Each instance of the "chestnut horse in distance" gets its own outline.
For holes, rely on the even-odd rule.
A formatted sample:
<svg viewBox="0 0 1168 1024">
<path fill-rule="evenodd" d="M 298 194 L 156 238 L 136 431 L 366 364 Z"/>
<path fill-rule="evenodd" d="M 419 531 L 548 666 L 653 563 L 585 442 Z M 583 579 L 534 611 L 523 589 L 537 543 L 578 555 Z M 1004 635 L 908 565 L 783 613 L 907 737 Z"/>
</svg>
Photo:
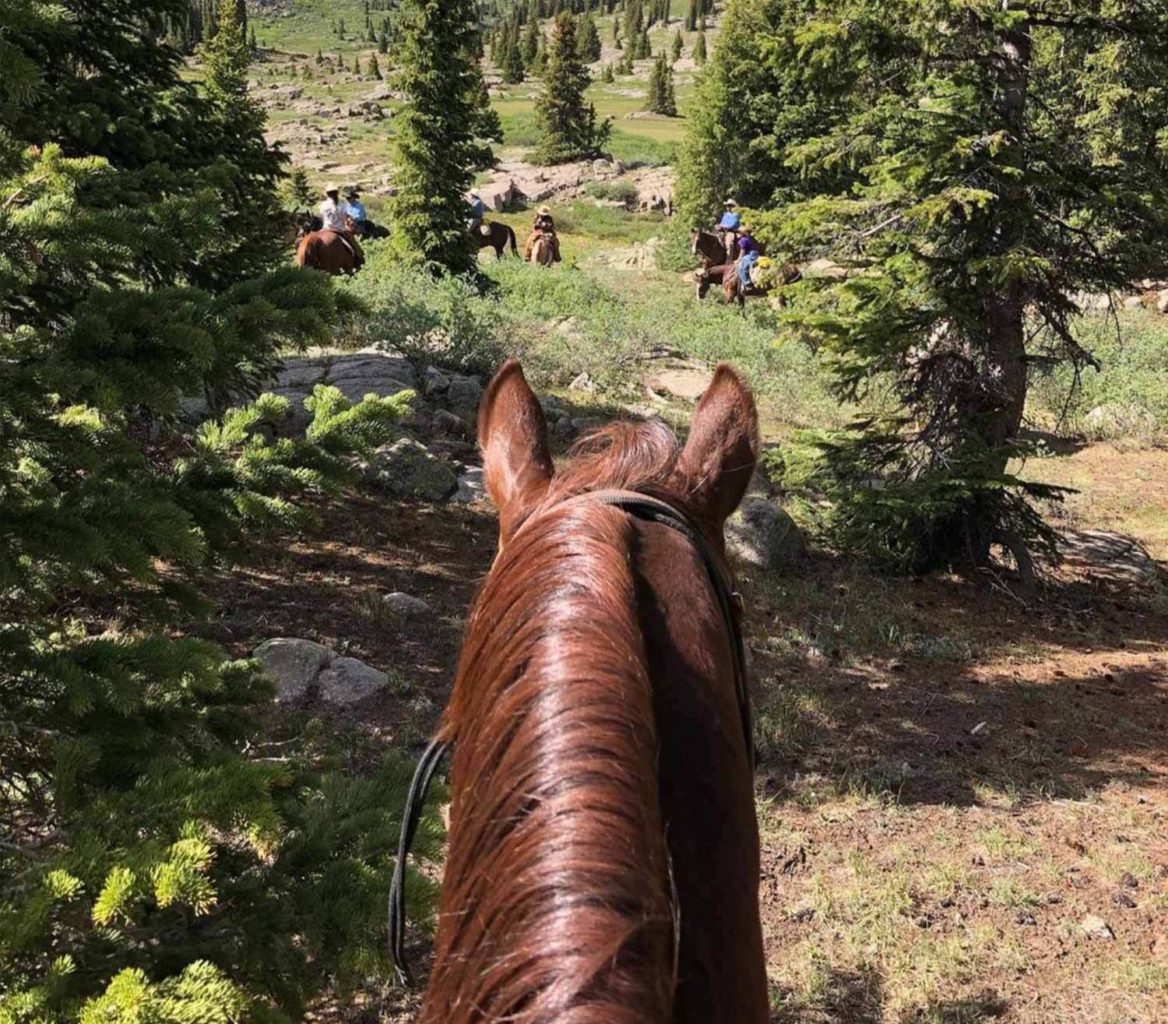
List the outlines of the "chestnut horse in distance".
<svg viewBox="0 0 1168 1024">
<path fill-rule="evenodd" d="M 420 1019 L 423 1024 L 553 1024 L 767 1024 L 768 996 L 758 902 L 759 850 L 751 754 L 741 718 L 732 634 L 711 578 L 710 562 L 722 563 L 724 523 L 748 489 L 758 449 L 757 415 L 751 395 L 732 369 L 721 365 L 695 415 L 685 446 L 660 422 L 617 423 L 581 440 L 562 469 L 553 469 L 545 417 L 517 362 L 511 360 L 489 385 L 481 404 L 478 427 L 488 490 L 500 513 L 499 553 L 473 608 L 458 673 L 438 739 L 454 742 L 449 843 L 432 971 Z M 600 492 L 648 495 L 678 512 L 703 540 L 604 503 Z"/>
</svg>

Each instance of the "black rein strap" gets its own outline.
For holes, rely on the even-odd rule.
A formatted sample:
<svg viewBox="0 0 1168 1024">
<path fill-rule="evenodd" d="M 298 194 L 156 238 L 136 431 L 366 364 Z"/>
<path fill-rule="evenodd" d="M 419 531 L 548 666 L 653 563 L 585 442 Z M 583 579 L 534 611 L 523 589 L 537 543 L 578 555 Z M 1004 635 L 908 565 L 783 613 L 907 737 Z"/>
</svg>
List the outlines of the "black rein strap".
<svg viewBox="0 0 1168 1024">
<path fill-rule="evenodd" d="M 578 496 L 561 505 L 589 502 L 619 509 L 641 520 L 666 526 L 683 535 L 697 550 L 705 566 L 724 621 L 731 636 L 736 691 L 749 762 L 753 772 L 755 757 L 751 702 L 747 686 L 745 646 L 741 624 L 742 600 L 722 560 L 706 538 L 684 515 L 667 503 L 644 495 L 625 491 L 601 491 Z M 405 952 L 406 897 L 405 884 L 406 864 L 423 812 L 429 788 L 442 761 L 453 744 L 435 740 L 430 743 L 420 759 L 409 789 L 404 810 L 396 862 L 389 891 L 388 924 L 390 947 L 399 981 L 405 986 L 413 983 Z"/>
</svg>

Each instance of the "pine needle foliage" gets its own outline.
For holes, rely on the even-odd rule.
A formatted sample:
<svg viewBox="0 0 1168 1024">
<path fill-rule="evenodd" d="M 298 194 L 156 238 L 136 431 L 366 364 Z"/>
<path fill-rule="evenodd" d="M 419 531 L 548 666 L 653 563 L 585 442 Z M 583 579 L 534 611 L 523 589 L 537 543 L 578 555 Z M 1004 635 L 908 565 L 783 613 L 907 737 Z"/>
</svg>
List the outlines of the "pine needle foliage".
<svg viewBox="0 0 1168 1024">
<path fill-rule="evenodd" d="M 830 258 L 846 272 L 805 284 L 783 319 L 792 336 L 812 340 L 833 369 L 839 393 L 874 412 L 844 435 L 818 439 L 817 483 L 833 497 L 835 540 L 906 568 L 986 561 L 993 545 L 1004 545 L 1026 572 L 1032 546 L 1053 541 L 1037 510 L 1052 494 L 1012 476 L 1010 466 L 1028 452 L 1022 429 L 1030 378 L 1060 365 L 1094 373 L 1098 362 L 1075 340 L 1076 295 L 1127 289 L 1144 277 L 1160 277 L 1168 260 L 1168 110 L 1163 101 L 1168 8 L 1140 2 L 981 0 L 873 3 L 862 0 L 733 1 L 699 91 L 678 189 L 691 217 L 708 218 L 726 193 L 762 211 L 754 220 L 774 250 L 797 259 Z"/>
<path fill-rule="evenodd" d="M 485 91 L 478 57 L 478 9 L 473 0 L 406 0 L 401 4 L 394 85 L 409 98 L 395 118 L 392 155 L 398 192 L 390 204 L 398 245 L 406 255 L 438 268 L 457 273 L 471 272 L 476 262 L 466 227 L 465 193 L 471 186 L 475 172 L 493 164 L 489 142 L 501 138 L 498 119 L 484 102 Z"/>
<path fill-rule="evenodd" d="M 280 437 L 287 400 L 255 392 L 285 351 L 327 341 L 355 304 L 325 277 L 287 268 L 275 240 L 279 159 L 268 152 L 238 86 L 240 32 L 225 4 L 219 34 L 204 51 L 210 68 L 205 85 L 186 84 L 162 28 L 185 8 L 172 0 L 44 3 L 39 0 L 1 0 L 3 59 L 16 73 L 0 76 L 0 515 L 0 1023 L 294 1020 L 317 993 L 386 977 L 380 910 L 408 768 L 392 757 L 372 779 L 348 780 L 307 755 L 264 758 L 264 711 L 272 684 L 252 665 L 193 635 L 209 609 L 198 584 L 208 568 L 248 553 L 259 529 L 309 525 L 304 499 L 335 492 L 351 480 L 351 460 L 389 437 L 409 398 L 350 403 L 335 389 L 316 390 L 307 437 Z M 195 429 L 184 425 L 183 398 L 212 395 L 227 411 Z M 230 231 L 250 223 L 257 229 L 243 240 Z"/>
<path fill-rule="evenodd" d="M 537 162 L 557 164 L 599 156 L 611 133 L 611 121 L 598 122 L 595 106 L 585 100 L 584 94 L 592 79 L 578 52 L 575 21 L 566 11 L 556 19 L 551 34 L 542 90 L 536 102 L 536 117 L 540 135 L 537 147 Z"/>
</svg>

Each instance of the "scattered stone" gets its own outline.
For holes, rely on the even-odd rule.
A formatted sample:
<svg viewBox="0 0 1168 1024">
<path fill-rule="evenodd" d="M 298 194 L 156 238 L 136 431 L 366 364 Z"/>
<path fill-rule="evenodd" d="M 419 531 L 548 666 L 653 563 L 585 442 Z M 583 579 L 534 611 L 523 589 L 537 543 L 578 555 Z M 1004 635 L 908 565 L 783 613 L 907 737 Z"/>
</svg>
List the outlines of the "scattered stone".
<svg viewBox="0 0 1168 1024">
<path fill-rule="evenodd" d="M 591 393 L 595 392 L 596 386 L 588 374 L 585 372 L 577 376 L 569 385 L 569 390 Z"/>
<path fill-rule="evenodd" d="M 923 929 L 929 929 L 934 922 L 932 916 L 928 914 L 922 914 L 915 918 L 914 922 L 917 927 Z"/>
<path fill-rule="evenodd" d="M 424 395 L 429 396 L 445 393 L 450 386 L 452 380 L 436 367 L 430 366 L 424 371 L 422 384 Z"/>
<path fill-rule="evenodd" d="M 478 407 L 483 391 L 481 384 L 474 377 L 456 377 L 450 382 L 446 395 L 446 400 L 450 410 L 460 416 L 471 418 L 477 413 Z"/>
<path fill-rule="evenodd" d="M 1139 881 L 1131 872 L 1125 872 L 1121 878 L 1121 885 L 1125 888 L 1135 889 L 1139 887 Z"/>
<path fill-rule="evenodd" d="M 331 704 L 350 705 L 370 697 L 386 687 L 388 683 L 388 675 L 357 659 L 348 657 L 338 657 L 319 674 L 317 681 L 321 699 Z"/>
<path fill-rule="evenodd" d="M 259 645 L 252 655 L 277 682 L 276 703 L 287 703 L 298 700 L 304 696 L 322 671 L 332 663 L 335 656 L 332 650 L 312 641 L 293 638 L 276 638 Z"/>
<path fill-rule="evenodd" d="M 446 409 L 438 409 L 433 413 L 431 428 L 434 433 L 459 438 L 465 437 L 468 432 L 467 424 L 462 418 Z"/>
<path fill-rule="evenodd" d="M 1124 299 L 1123 303 L 1123 307 L 1128 310 L 1133 310 L 1141 308 L 1143 305 L 1143 300 L 1141 296 L 1133 295 Z"/>
<path fill-rule="evenodd" d="M 556 423 L 554 429 L 555 434 L 559 439 L 567 441 L 576 437 L 577 431 L 570 417 L 564 414 Z"/>
<path fill-rule="evenodd" d="M 1034 915 L 1024 910 L 1017 910 L 1015 917 L 1015 922 L 1020 925 L 1027 926 L 1035 926 L 1037 922 Z"/>
<path fill-rule="evenodd" d="M 1115 934 L 1106 921 L 1095 915 L 1087 915 L 1080 923 L 1081 930 L 1087 935 L 1092 938 L 1107 941 L 1115 940 Z"/>
<path fill-rule="evenodd" d="M 816 912 L 814 908 L 806 907 L 798 910 L 790 915 L 790 921 L 797 923 L 808 923 L 814 919 Z"/>
<path fill-rule="evenodd" d="M 726 524 L 727 550 L 734 559 L 759 568 L 779 568 L 797 560 L 805 554 L 806 546 L 802 533 L 791 517 L 778 505 L 760 498 L 748 498 Z"/>
<path fill-rule="evenodd" d="M 458 482 L 453 470 L 444 462 L 433 455 L 419 442 L 410 438 L 402 438 L 378 449 L 372 461 L 363 467 L 365 477 L 395 497 L 438 502 L 448 499 L 457 488 Z"/>
<path fill-rule="evenodd" d="M 1112 901 L 1114 905 L 1127 909 L 1136 909 L 1138 905 L 1134 899 L 1126 893 L 1121 890 L 1113 894 Z"/>
<path fill-rule="evenodd" d="M 656 392 L 672 396 L 690 402 L 697 402 L 709 387 L 713 376 L 712 371 L 700 364 L 688 363 L 666 367 L 652 376 L 647 382 L 648 386 Z"/>
<path fill-rule="evenodd" d="M 342 381 L 356 379 L 382 379 L 389 378 L 400 382 L 407 387 L 414 387 L 418 381 L 412 364 L 403 357 L 379 353 L 371 349 L 362 352 L 337 357 L 331 365 L 328 376 L 331 383 L 338 384 Z"/>
<path fill-rule="evenodd" d="M 401 621 L 406 621 L 434 614 L 426 602 L 411 595 L 401 592 L 394 592 L 383 596 L 383 604 L 393 617 Z"/>
<path fill-rule="evenodd" d="M 484 470 L 480 467 L 468 467 L 458 480 L 458 487 L 450 501 L 461 504 L 476 504 L 487 500 L 487 495 L 484 477 Z"/>
<path fill-rule="evenodd" d="M 1163 314 L 1168 314 L 1168 289 L 1160 291 L 1157 297 L 1157 310 Z"/>
<path fill-rule="evenodd" d="M 988 722 L 982 721 L 977 724 L 970 732 L 970 736 L 977 736 L 984 732 L 988 727 Z"/>
</svg>

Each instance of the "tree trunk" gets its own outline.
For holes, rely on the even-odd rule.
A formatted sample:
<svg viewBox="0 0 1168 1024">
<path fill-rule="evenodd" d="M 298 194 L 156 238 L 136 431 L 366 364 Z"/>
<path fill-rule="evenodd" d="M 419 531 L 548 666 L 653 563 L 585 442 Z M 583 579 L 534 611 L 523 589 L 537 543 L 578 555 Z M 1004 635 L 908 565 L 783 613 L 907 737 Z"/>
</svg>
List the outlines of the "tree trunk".
<svg viewBox="0 0 1168 1024">
<path fill-rule="evenodd" d="M 1008 461 L 1010 443 L 1016 436 L 1021 425 L 1025 405 L 1027 385 L 1024 325 L 1026 298 L 1021 284 L 1013 282 L 988 294 L 985 302 L 986 312 L 988 371 L 994 380 L 995 406 L 987 415 L 983 429 L 984 439 L 1000 456 L 1002 470 Z M 1015 168 L 1023 169 L 1027 160 L 1025 132 L 1028 80 L 1032 49 L 1029 23 L 1022 23 L 1010 29 L 999 29 L 996 42 L 997 95 L 995 102 L 1001 125 L 1013 137 L 1009 151 Z M 1000 203 L 997 254 L 1004 255 L 1023 242 L 1026 220 L 1020 208 L 1026 203 L 1025 187 L 1014 178 L 1004 179 Z M 1001 0 L 1002 11 L 1008 10 L 1012 0 Z"/>
</svg>

